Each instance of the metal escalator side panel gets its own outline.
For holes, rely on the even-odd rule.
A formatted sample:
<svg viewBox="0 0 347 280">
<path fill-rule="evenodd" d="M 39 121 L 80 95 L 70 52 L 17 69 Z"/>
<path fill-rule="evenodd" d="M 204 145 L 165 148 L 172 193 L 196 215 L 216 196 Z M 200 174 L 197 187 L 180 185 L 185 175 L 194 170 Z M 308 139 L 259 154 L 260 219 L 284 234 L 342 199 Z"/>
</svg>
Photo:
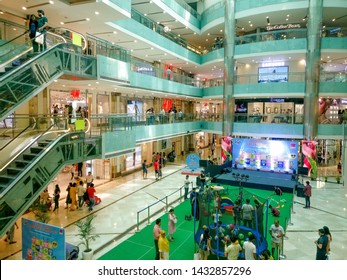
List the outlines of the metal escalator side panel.
<svg viewBox="0 0 347 280">
<path fill-rule="evenodd" d="M 47 86 L 48 83 L 52 82 L 66 72 L 75 75 L 85 75 L 80 66 L 81 49 L 76 46 L 68 44 L 60 44 L 42 53 L 21 65 L 19 66 L 9 74 L 7 74 L 0 76 L 0 121 L 5 118 L 21 106 L 22 103 L 29 100 Z M 89 58 L 88 63 L 96 65 L 96 60 Z M 96 73 L 94 73 L 95 77 L 96 79 Z"/>
<path fill-rule="evenodd" d="M 0 210 L 5 209 L 0 212 L 0 236 L 4 234 L 7 228 L 15 222 L 35 201 L 41 193 L 64 166 L 73 163 L 83 161 L 85 158 L 84 152 L 85 140 L 85 136 L 83 132 L 75 132 L 65 134 L 53 140 L 43 149 L 41 153 L 36 156 L 33 161 L 26 165 L 23 170 L 10 185 L 1 191 L 0 196 Z"/>
</svg>

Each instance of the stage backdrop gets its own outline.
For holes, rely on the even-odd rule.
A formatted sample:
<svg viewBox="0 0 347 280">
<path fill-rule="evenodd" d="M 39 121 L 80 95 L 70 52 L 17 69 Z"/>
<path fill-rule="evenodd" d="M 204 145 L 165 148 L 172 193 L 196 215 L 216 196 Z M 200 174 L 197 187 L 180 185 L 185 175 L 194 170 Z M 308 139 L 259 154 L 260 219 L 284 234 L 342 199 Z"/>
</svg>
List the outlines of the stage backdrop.
<svg viewBox="0 0 347 280">
<path fill-rule="evenodd" d="M 235 138 L 232 140 L 233 158 L 232 165 L 238 168 L 243 168 L 255 170 L 281 172 L 286 172 L 290 173 L 297 172 L 298 164 L 298 141 L 288 141 L 253 139 L 241 139 Z"/>
</svg>

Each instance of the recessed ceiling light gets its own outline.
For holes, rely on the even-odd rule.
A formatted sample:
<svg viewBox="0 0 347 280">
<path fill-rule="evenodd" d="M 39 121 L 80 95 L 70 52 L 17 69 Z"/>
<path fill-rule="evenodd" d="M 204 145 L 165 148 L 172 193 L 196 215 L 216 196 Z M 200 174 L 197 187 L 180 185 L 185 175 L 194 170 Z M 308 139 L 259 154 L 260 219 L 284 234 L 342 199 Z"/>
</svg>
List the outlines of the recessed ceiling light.
<svg viewBox="0 0 347 280">
<path fill-rule="evenodd" d="M 95 11 L 95 15 L 99 15 L 99 12 L 97 11 Z"/>
</svg>

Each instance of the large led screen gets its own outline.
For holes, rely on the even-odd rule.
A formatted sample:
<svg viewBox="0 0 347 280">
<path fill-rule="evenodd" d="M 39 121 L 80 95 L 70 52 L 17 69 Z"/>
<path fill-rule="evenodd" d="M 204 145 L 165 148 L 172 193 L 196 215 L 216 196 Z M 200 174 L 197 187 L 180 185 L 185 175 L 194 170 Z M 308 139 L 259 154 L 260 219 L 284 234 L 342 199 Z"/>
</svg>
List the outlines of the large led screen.
<svg viewBox="0 0 347 280">
<path fill-rule="evenodd" d="M 273 67 L 259 67 L 258 70 L 258 83 L 280 82 L 288 82 L 288 66 L 275 66 Z"/>
<path fill-rule="evenodd" d="M 234 167 L 245 169 L 265 171 L 270 171 L 282 173 L 296 173 L 298 166 L 298 141 L 281 141 L 273 140 L 251 139 L 242 139 L 234 138 L 232 141 L 233 155 L 233 159 L 232 163 Z"/>
</svg>

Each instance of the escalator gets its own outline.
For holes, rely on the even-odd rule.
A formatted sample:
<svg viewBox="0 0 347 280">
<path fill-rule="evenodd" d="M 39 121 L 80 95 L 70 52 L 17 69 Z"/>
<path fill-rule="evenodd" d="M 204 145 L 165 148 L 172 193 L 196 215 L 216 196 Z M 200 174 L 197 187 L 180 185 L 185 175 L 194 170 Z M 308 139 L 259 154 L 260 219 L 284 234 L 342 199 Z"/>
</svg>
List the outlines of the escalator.
<svg viewBox="0 0 347 280">
<path fill-rule="evenodd" d="M 101 137 L 91 138 L 85 138 L 85 132 L 76 132 L 66 133 L 62 132 L 48 132 L 44 134 L 26 148 L 8 163 L 0 172 L 0 236 L 2 236 L 7 230 L 29 207 L 37 198 L 40 194 L 56 176 L 65 165 L 88 160 L 96 158 L 101 156 Z"/>
<path fill-rule="evenodd" d="M 0 57 L 0 68 L 4 70 L 0 77 L 0 122 L 26 102 L 45 88 L 52 82 L 62 76 L 67 79 L 81 79 L 92 80 L 96 79 L 96 58 L 88 56 L 82 55 L 81 48 L 75 45 L 67 43 L 60 43 L 41 53 L 37 54 L 31 54 L 26 47 L 20 46 L 16 49 L 12 49 L 8 52 Z M 18 48 L 23 51 L 18 55 Z"/>
</svg>

